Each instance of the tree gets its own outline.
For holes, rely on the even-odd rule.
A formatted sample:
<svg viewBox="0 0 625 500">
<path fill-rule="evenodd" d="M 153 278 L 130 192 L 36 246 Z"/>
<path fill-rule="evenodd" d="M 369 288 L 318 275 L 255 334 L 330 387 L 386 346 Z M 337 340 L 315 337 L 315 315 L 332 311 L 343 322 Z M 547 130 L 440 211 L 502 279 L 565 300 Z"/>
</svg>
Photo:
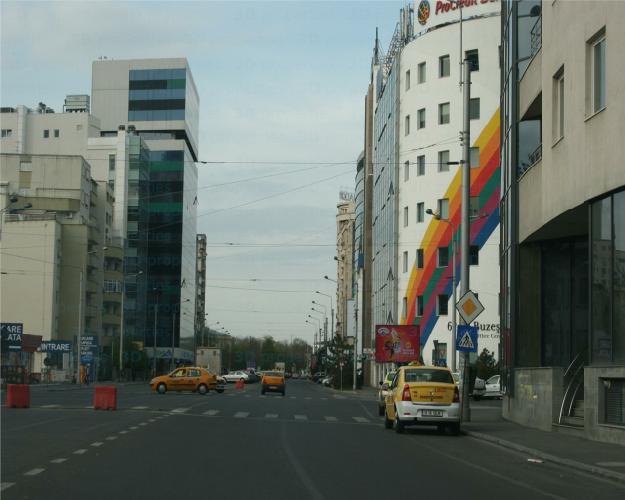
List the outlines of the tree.
<svg viewBox="0 0 625 500">
<path fill-rule="evenodd" d="M 476 364 L 477 372 L 477 377 L 486 380 L 492 376 L 498 373 L 499 369 L 498 363 L 496 362 L 494 357 L 494 353 L 491 352 L 487 349 L 485 347 L 478 357 Z"/>
</svg>

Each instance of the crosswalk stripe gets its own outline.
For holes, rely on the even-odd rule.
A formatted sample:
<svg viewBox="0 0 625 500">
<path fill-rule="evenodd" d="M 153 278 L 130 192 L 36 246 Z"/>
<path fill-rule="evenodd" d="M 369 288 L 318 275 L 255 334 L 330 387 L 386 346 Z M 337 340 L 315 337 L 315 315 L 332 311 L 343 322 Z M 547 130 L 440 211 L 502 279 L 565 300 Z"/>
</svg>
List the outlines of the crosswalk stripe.
<svg viewBox="0 0 625 500">
<path fill-rule="evenodd" d="M 79 455 L 85 454 L 88 450 L 86 449 L 79 449 L 75 451 L 72 453 Z"/>
<path fill-rule="evenodd" d="M 313 398 L 311 397 L 306 397 L 303 399 L 307 400 L 311 400 Z"/>
<path fill-rule="evenodd" d="M 145 410 L 150 408 L 147 406 L 135 406 L 130 409 L 137 410 Z"/>
<path fill-rule="evenodd" d="M 356 416 L 357 417 L 352 417 L 356 422 L 363 423 L 368 423 L 369 421 L 368 419 L 364 417 Z"/>
<path fill-rule="evenodd" d="M 91 446 L 95 447 L 99 447 L 103 445 L 103 443 L 101 442 L 93 442 L 95 443 L 91 443 Z"/>
<path fill-rule="evenodd" d="M 35 468 L 28 471 L 26 472 L 22 475 L 29 476 L 34 476 L 40 474 L 40 473 L 45 471 L 45 469 L 41 468 Z"/>
<path fill-rule="evenodd" d="M 49 404 L 47 405 L 42 405 L 41 408 L 47 408 L 45 409 L 54 408 L 58 408 L 61 406 L 58 404 Z"/>
<path fill-rule="evenodd" d="M 249 412 L 237 412 L 236 414 L 235 412 L 234 418 L 245 418 L 249 416 Z"/>
<path fill-rule="evenodd" d="M 308 420 L 308 417 L 305 415 L 294 415 L 294 418 L 297 420 Z"/>
<path fill-rule="evenodd" d="M 219 412 L 219 410 L 209 410 L 203 413 L 204 415 L 213 416 L 217 415 Z"/>
<path fill-rule="evenodd" d="M 290 396 L 290 399 L 296 399 L 296 396 Z"/>
<path fill-rule="evenodd" d="M 324 416 L 324 419 L 327 421 L 331 422 L 335 422 L 337 421 L 337 417 L 331 416 Z"/>
<path fill-rule="evenodd" d="M 269 413 L 265 415 L 265 418 L 270 419 L 274 419 L 278 417 L 278 414 Z"/>
<path fill-rule="evenodd" d="M 15 484 L 16 483 L 8 482 L 4 482 L 0 483 L 0 491 L 3 491 L 9 488 Z"/>
<path fill-rule="evenodd" d="M 117 436 L 109 436 L 105 438 L 105 439 L 109 441 L 116 440 L 117 438 Z"/>
<path fill-rule="evenodd" d="M 321 397 L 320 399 L 324 401 L 326 401 L 329 399 L 326 397 Z"/>
<path fill-rule="evenodd" d="M 57 458 L 55 459 L 50 460 L 51 463 L 53 463 L 57 464 L 62 463 L 68 460 L 65 458 Z"/>
<path fill-rule="evenodd" d="M 189 408 L 177 408 L 175 409 L 170 410 L 170 413 L 176 413 L 176 414 L 188 412 Z"/>
</svg>

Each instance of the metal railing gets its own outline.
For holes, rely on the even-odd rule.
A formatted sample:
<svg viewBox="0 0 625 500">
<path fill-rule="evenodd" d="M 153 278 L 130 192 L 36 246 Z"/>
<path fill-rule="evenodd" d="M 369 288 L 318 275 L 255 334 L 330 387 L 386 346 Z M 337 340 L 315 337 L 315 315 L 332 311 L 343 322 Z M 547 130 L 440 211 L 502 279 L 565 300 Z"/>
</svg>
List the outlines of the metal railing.
<svg viewBox="0 0 625 500">
<path fill-rule="evenodd" d="M 527 158 L 529 162 L 522 162 L 519 166 L 518 172 L 519 178 L 521 177 L 542 159 L 542 142 L 533 152 L 529 154 Z"/>
<path fill-rule="evenodd" d="M 563 380 L 564 394 L 557 423 L 562 424 L 565 418 L 573 415 L 574 406 L 576 401 L 582 397 L 584 393 L 584 367 L 586 363 L 586 359 L 587 349 L 576 355 L 567 368 L 563 376 Z"/>
</svg>

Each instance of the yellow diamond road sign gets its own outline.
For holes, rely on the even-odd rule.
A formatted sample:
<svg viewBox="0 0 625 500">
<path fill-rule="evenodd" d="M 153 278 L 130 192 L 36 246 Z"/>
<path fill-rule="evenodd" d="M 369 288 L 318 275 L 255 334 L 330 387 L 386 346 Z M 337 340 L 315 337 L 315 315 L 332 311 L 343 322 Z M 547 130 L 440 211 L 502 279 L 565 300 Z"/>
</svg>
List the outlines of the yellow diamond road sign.
<svg viewBox="0 0 625 500">
<path fill-rule="evenodd" d="M 469 290 L 457 303 L 456 307 L 460 315 L 466 324 L 470 324 L 484 311 L 484 307 L 473 292 Z"/>
</svg>

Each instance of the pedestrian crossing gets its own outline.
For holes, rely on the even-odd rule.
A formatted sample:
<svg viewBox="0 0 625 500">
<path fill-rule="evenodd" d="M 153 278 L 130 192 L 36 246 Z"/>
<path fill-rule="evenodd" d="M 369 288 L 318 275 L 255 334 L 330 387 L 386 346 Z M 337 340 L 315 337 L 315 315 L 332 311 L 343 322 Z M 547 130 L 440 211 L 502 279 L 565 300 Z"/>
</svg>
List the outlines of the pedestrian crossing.
<svg viewBox="0 0 625 500">
<path fill-rule="evenodd" d="M 256 414 L 246 411 L 240 411 L 232 412 L 215 409 L 209 409 L 201 413 L 201 416 L 240 419 L 286 420 L 298 422 L 319 422 L 338 423 L 377 424 L 380 422 L 361 416 L 342 417 L 330 416 L 316 417 L 304 414 L 300 414 L 260 413 Z M 178 414 L 187 413 L 178 411 Z"/>
</svg>

